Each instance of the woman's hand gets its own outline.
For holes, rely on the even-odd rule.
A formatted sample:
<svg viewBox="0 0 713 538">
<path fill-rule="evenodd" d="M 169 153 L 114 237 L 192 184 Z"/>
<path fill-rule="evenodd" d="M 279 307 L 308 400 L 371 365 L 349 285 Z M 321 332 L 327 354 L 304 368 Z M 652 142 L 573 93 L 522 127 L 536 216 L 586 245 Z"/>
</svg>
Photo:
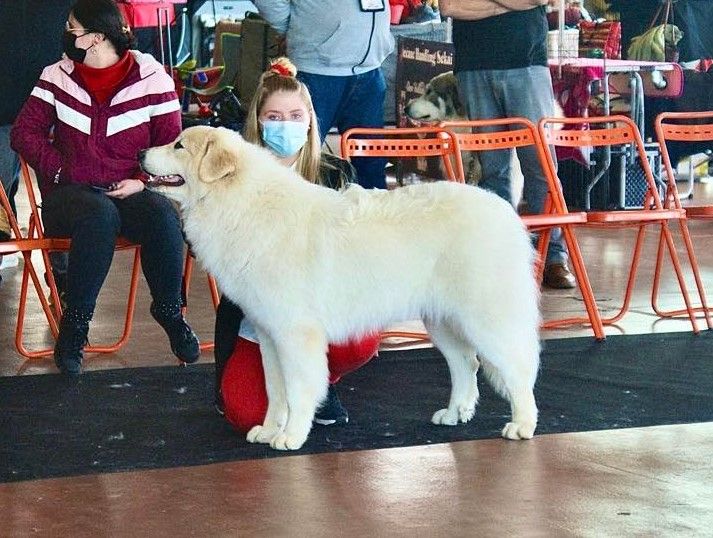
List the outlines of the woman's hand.
<svg viewBox="0 0 713 538">
<path fill-rule="evenodd" d="M 106 195 L 112 197 L 122 199 L 142 191 L 145 187 L 144 183 L 140 180 L 134 179 L 126 179 L 116 183 L 114 188 L 111 190 L 106 192 Z"/>
</svg>

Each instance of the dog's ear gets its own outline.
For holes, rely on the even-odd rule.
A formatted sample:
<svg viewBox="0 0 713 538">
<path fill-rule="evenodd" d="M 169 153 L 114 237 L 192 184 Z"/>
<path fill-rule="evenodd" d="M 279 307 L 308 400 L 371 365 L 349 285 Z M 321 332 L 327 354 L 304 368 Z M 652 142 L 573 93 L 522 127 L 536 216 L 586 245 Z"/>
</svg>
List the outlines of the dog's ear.
<svg viewBox="0 0 713 538">
<path fill-rule="evenodd" d="M 202 156 L 199 163 L 198 170 L 198 176 L 200 180 L 206 183 L 211 183 L 234 173 L 236 168 L 234 155 L 229 151 L 213 136 L 207 137 Z"/>
<path fill-rule="evenodd" d="M 465 116 L 465 108 L 461 100 L 459 92 L 459 86 L 456 79 L 453 74 L 449 79 L 449 83 L 447 89 L 456 114 L 459 116 Z"/>
</svg>

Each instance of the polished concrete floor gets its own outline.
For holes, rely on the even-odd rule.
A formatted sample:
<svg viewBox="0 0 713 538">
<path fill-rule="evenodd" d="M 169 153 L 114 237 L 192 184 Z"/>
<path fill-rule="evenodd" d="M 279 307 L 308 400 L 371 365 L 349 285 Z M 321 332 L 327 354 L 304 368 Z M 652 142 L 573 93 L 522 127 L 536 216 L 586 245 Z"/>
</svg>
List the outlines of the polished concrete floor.
<svg viewBox="0 0 713 538">
<path fill-rule="evenodd" d="M 709 536 L 713 533 L 712 466 L 713 423 L 584 433 L 540 436 L 527 443 L 491 440 L 351 453 L 312 455 L 143 472 L 130 472 L 0 485 L 0 536 L 493 536 Z M 578 235 L 596 294 L 604 314 L 615 307 L 625 283 L 634 232 L 579 231 Z M 176 364 L 162 332 L 148 314 L 148 291 L 142 281 L 132 339 L 119 353 L 86 358 L 86 369 Z M 14 336 L 22 262 L 16 267 L 3 269 L 0 290 L 0 350 L 0 375 L 56 374 L 52 359 L 25 360 L 15 351 Z M 607 334 L 690 331 L 687 320 L 659 320 L 651 311 L 649 298 L 655 240 L 650 234 L 631 312 L 616 326 L 607 328 Z M 129 255 L 118 253 L 104 289 L 90 335 L 93 345 L 116 337 L 126 291 Z M 189 320 L 203 340 L 211 340 L 213 316 L 204 274 L 195 273 L 189 300 Z M 542 309 L 546 320 L 566 316 L 583 310 L 578 292 L 543 290 Z M 713 225 L 690 223 L 706 285 L 713 296 Z M 26 345 L 37 347 L 51 344 L 46 323 L 32 291 L 25 333 Z M 668 274 L 663 282 L 662 306 L 679 306 L 680 300 L 674 279 Z M 586 326 L 542 333 L 543 338 L 592 335 Z M 713 185 L 698 185 L 693 203 L 713 200 Z M 208 351 L 200 361 L 211 362 L 212 354 Z"/>
<path fill-rule="evenodd" d="M 520 536 L 527 537 L 710 536 L 713 525 L 713 503 L 711 499 L 713 423 L 539 436 L 528 442 L 489 440 L 359 452 L 298 456 L 152 471 L 108 474 L 0 485 L 0 534 L 4 536 L 145 537 L 163 536 L 368 537 L 459 537 Z"/>
</svg>

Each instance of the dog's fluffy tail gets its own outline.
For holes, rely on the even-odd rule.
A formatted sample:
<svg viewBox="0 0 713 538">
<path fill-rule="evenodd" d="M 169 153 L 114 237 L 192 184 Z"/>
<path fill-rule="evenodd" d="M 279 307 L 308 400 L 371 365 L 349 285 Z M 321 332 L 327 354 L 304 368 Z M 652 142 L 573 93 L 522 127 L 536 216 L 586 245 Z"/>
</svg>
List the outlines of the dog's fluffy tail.
<svg viewBox="0 0 713 538">
<path fill-rule="evenodd" d="M 510 399 L 509 391 L 508 391 L 504 380 L 501 375 L 499 370 L 492 363 L 488 361 L 486 357 L 479 357 L 482 371 L 491 387 L 502 397 L 509 401 Z"/>
<path fill-rule="evenodd" d="M 515 372 L 503 372 L 502 366 L 497 366 L 489 361 L 487 357 L 478 356 L 481 365 L 481 369 L 492 388 L 502 397 L 508 401 L 511 401 L 511 396 L 509 388 L 510 384 L 503 378 L 503 373 L 512 375 Z M 527 385 L 534 386 L 535 379 L 539 368 L 539 345 L 538 351 L 532 351 L 526 356 L 522 358 L 526 364 L 519 365 L 525 375 Z"/>
</svg>

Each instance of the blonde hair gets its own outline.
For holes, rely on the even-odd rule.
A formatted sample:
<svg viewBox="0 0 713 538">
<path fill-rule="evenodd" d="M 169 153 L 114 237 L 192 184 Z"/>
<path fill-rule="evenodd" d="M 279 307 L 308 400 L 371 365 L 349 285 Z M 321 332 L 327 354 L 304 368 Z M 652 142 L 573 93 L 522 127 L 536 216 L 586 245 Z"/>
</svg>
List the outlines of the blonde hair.
<svg viewBox="0 0 713 538">
<path fill-rule="evenodd" d="M 300 151 L 295 164 L 296 170 L 307 180 L 313 183 L 320 183 L 320 170 L 321 142 L 318 125 L 310 94 L 306 86 L 296 78 L 297 69 L 288 58 L 281 57 L 272 61 L 269 68 L 261 75 L 254 95 L 249 105 L 244 132 L 244 138 L 249 142 L 264 146 L 261 133 L 261 128 L 258 118 L 266 100 L 276 92 L 297 92 L 306 106 L 309 116 L 309 129 L 306 143 Z"/>
</svg>

